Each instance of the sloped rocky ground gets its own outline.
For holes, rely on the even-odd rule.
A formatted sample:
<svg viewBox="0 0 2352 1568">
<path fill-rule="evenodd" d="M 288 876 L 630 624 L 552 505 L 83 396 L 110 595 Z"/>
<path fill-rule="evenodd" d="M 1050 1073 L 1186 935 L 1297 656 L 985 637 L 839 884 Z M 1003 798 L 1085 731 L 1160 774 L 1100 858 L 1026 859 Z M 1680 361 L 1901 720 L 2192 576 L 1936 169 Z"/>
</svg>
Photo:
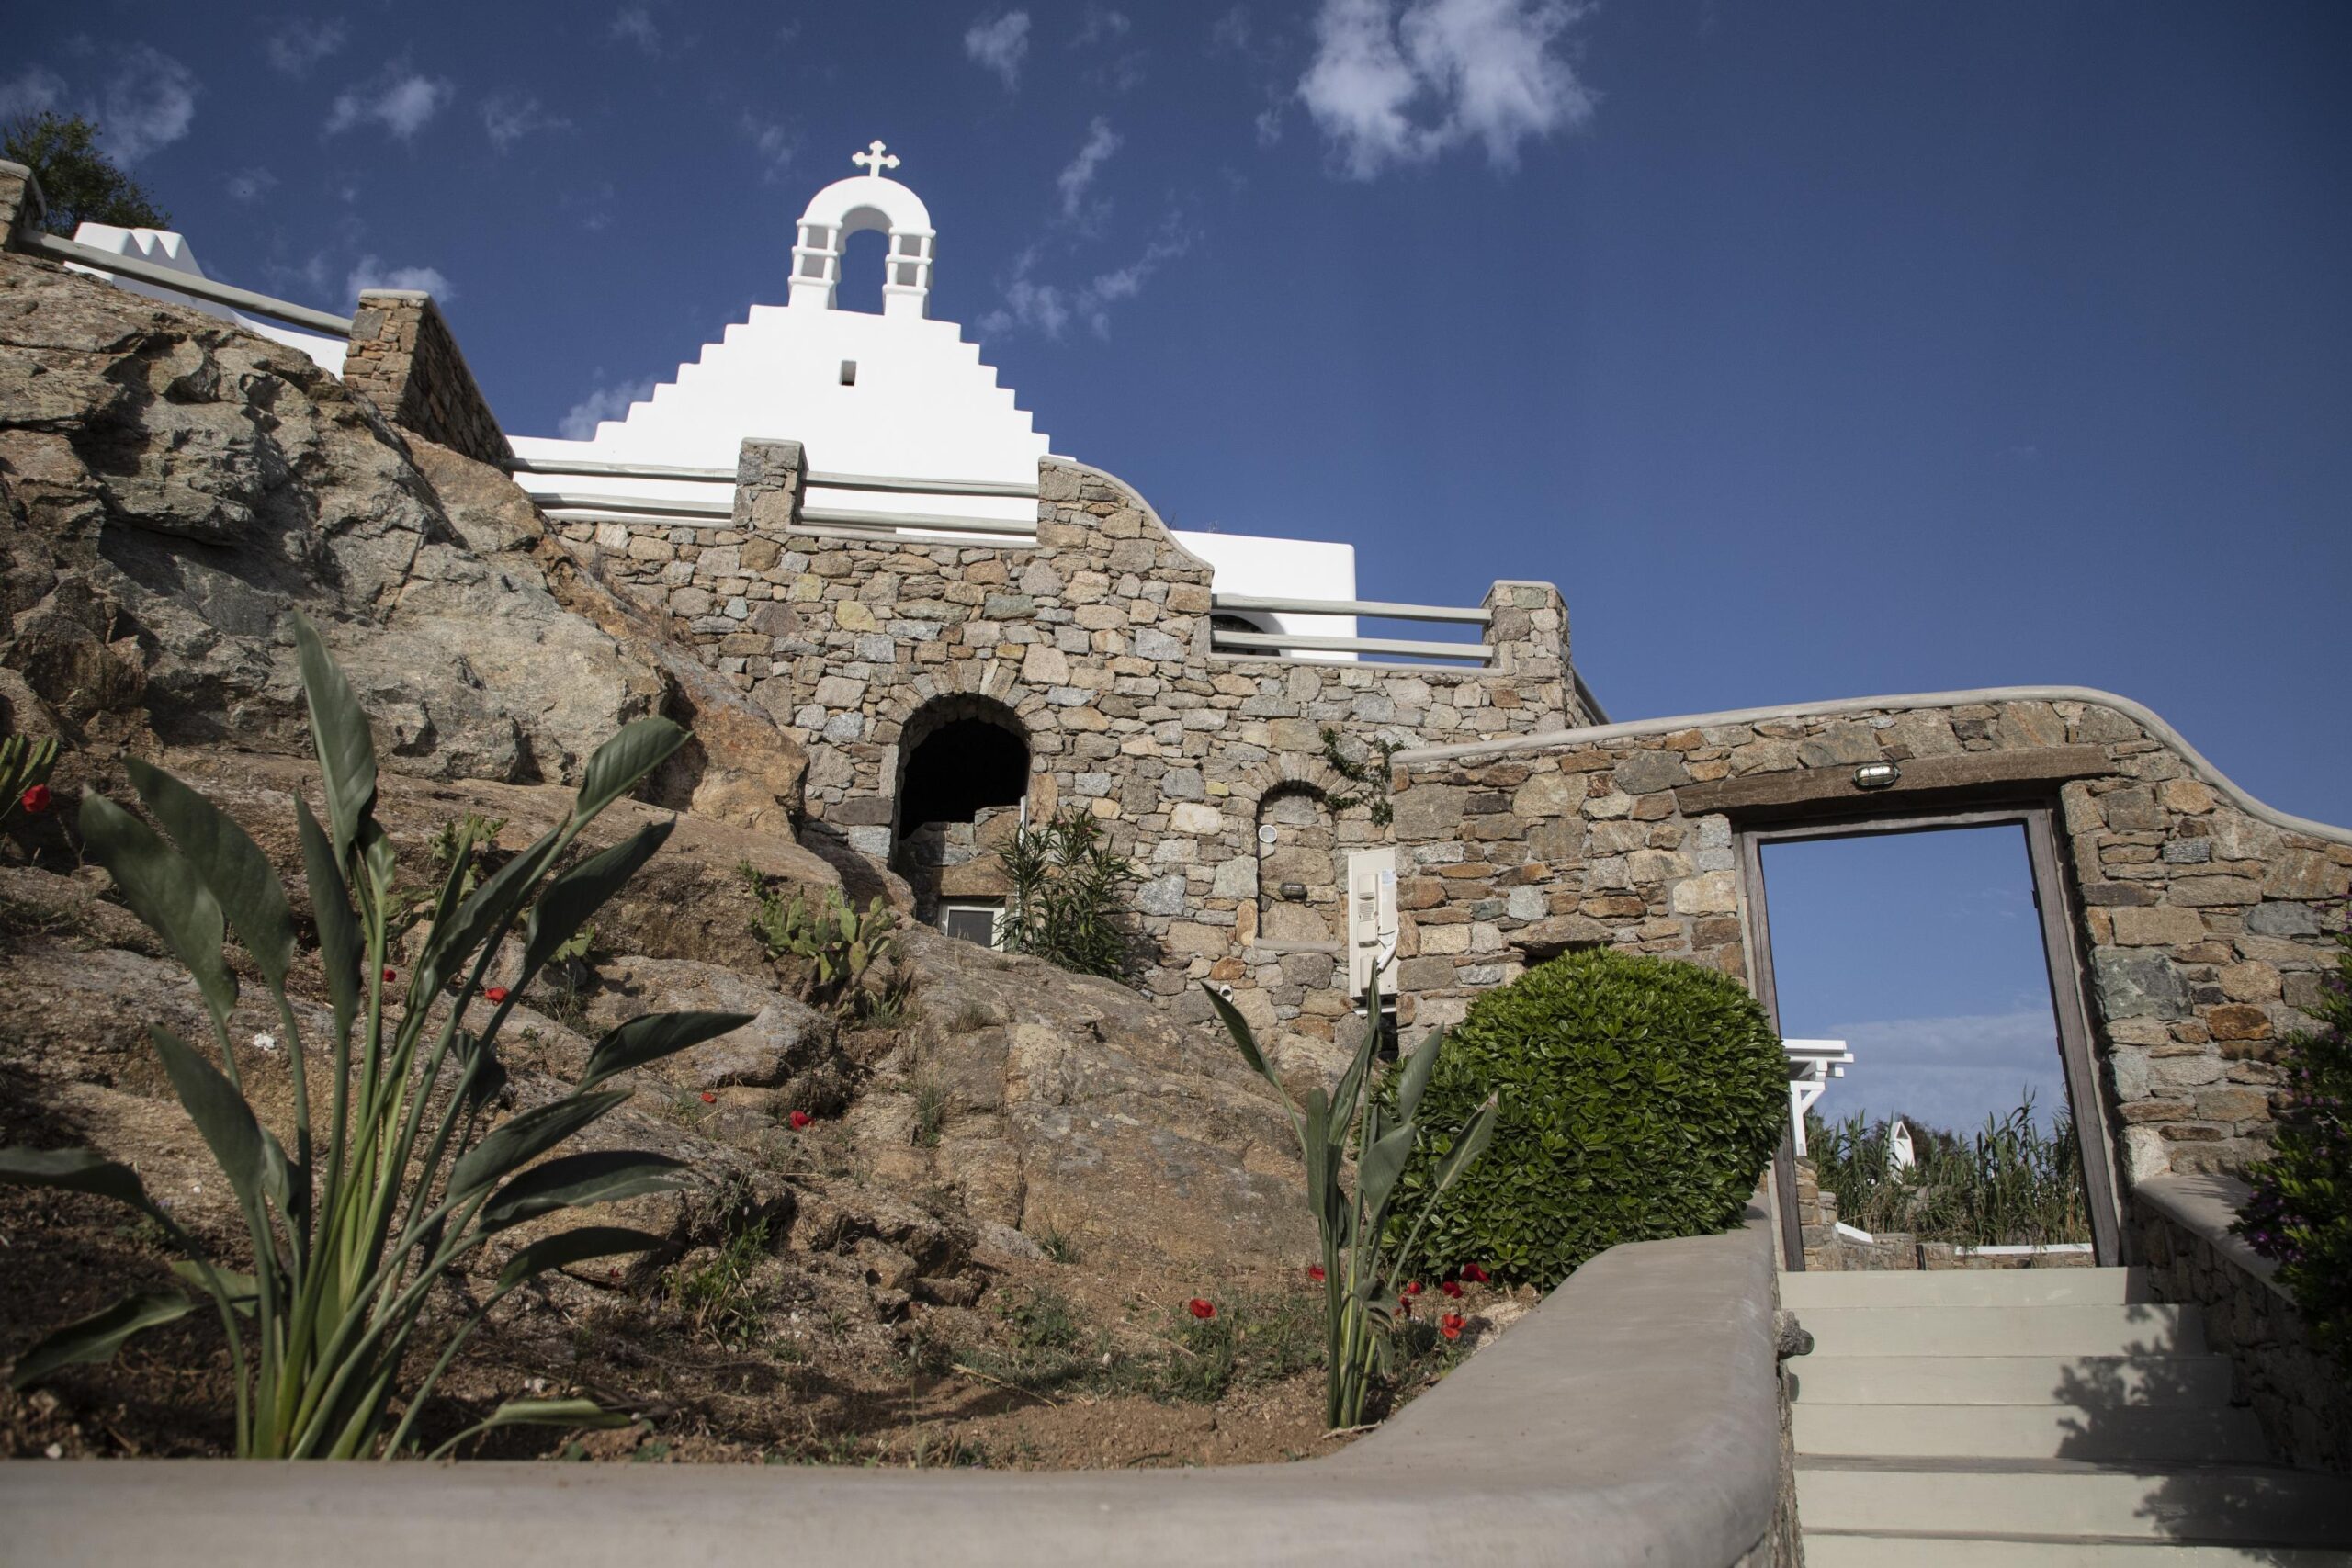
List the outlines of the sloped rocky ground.
<svg viewBox="0 0 2352 1568">
<path fill-rule="evenodd" d="M 577 987 L 533 998 L 507 1032 L 514 1107 L 546 1099 L 604 1028 L 643 1010 L 719 1006 L 756 1014 L 751 1026 L 639 1076 L 637 1099 L 594 1136 L 679 1156 L 704 1179 L 695 1193 L 637 1200 L 608 1218 L 664 1235 L 664 1247 L 620 1271 L 587 1265 L 513 1296 L 455 1374 L 447 1425 L 531 1387 L 582 1387 L 643 1413 L 639 1426 L 582 1443 L 526 1432 L 501 1451 L 1046 1464 L 1281 1458 L 1321 1440 L 1301 1265 L 1311 1247 L 1287 1122 L 1240 1061 L 1119 987 L 910 931 L 901 946 L 894 1006 L 870 1013 L 812 1010 L 752 933 L 744 863 L 775 885 L 906 895 L 882 869 L 795 837 L 803 754 L 766 714 L 711 680 L 655 620 L 583 571 L 504 475 L 396 431 L 306 360 L 228 326 L 10 255 L 0 266 L 0 699 L 12 729 L 60 737 L 59 810 L 0 842 L 0 1143 L 91 1145 L 130 1163 L 200 1231 L 228 1238 L 233 1213 L 142 1037 L 151 1020 L 204 1037 L 191 983 L 116 901 L 73 837 L 71 801 L 93 788 L 128 803 L 122 757 L 147 756 L 210 795 L 254 834 L 301 905 L 291 800 L 316 788 L 291 659 L 290 613 L 319 623 L 374 718 L 385 772 L 378 810 L 410 875 L 426 878 L 432 837 L 462 812 L 505 821 L 492 853 L 512 853 L 563 812 L 579 762 L 621 722 L 658 711 L 693 728 L 697 742 L 588 835 L 593 851 L 656 816 L 678 818 L 669 846 L 602 915 Z M 194 1317 L 28 1395 L 0 1394 L 0 1452 L 218 1452 L 226 1351 Z M 154 1235 L 96 1199 L 0 1190 L 0 1359 L 164 1269 Z M 281 1048 L 249 1080 L 265 1121 L 288 1116 Z M 1211 1330 L 1178 1314 L 1195 1294 L 1226 1304 Z M 313 1015 L 324 1005 L 313 959 L 294 983 Z M 449 1282 L 451 1307 L 485 1276 Z"/>
</svg>

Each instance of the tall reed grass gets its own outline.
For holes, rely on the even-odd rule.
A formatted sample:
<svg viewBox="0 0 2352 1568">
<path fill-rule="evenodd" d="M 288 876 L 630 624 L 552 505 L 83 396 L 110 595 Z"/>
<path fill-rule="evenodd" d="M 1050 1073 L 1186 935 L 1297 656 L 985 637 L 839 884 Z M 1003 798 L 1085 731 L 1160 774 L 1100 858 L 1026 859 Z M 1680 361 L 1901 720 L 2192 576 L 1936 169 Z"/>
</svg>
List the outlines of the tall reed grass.
<svg viewBox="0 0 2352 1568">
<path fill-rule="evenodd" d="M 2030 1090 L 2015 1111 L 1990 1117 L 1973 1135 L 1951 1132 L 1902 1117 L 1911 1134 L 1916 1163 L 1900 1172 L 1891 1167 L 1889 1145 L 1893 1118 L 1871 1122 L 1860 1113 L 1832 1123 L 1808 1111 L 1807 1141 L 1821 1188 L 1837 1195 L 1840 1221 L 1871 1232 L 1908 1232 L 1921 1240 L 1973 1245 L 2045 1245 L 2090 1240 L 2078 1144 L 2071 1116 L 2062 1111 L 2045 1131 L 2035 1117 Z"/>
</svg>

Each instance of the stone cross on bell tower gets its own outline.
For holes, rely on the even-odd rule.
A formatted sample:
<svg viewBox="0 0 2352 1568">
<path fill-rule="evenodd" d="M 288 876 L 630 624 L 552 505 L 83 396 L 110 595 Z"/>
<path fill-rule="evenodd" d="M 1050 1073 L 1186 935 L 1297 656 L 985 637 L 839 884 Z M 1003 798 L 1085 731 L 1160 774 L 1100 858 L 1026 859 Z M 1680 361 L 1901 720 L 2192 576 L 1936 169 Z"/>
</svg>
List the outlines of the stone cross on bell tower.
<svg viewBox="0 0 2352 1568">
<path fill-rule="evenodd" d="M 884 142 L 878 139 L 871 142 L 867 151 L 854 154 L 852 160 L 854 164 L 865 166 L 868 175 L 881 178 L 885 170 L 897 168 L 900 163 L 899 157 L 886 152 Z"/>
</svg>

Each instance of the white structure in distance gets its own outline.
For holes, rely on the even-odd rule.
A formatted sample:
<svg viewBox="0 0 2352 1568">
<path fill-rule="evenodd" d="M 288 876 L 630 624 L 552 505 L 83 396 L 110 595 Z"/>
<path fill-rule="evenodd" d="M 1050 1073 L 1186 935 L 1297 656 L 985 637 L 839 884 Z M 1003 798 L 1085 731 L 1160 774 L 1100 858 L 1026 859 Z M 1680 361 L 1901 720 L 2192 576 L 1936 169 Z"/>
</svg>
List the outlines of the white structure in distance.
<svg viewBox="0 0 2352 1568">
<path fill-rule="evenodd" d="M 171 303 L 232 321 L 281 344 L 300 350 L 322 367 L 339 377 L 343 370 L 346 341 L 302 331 L 261 319 L 169 288 L 69 262 L 66 268 L 102 278 L 129 292 Z M 199 277 L 207 276 L 184 236 L 175 231 L 145 228 L 130 229 L 84 220 L 72 237 L 78 243 Z"/>
<path fill-rule="evenodd" d="M 1855 1058 L 1846 1041 L 1784 1038 L 1781 1043 L 1788 1062 L 1792 1133 L 1794 1156 L 1805 1157 L 1808 1153 L 1805 1127 L 1806 1112 L 1821 1100 L 1832 1077 L 1842 1077 Z"/>
<path fill-rule="evenodd" d="M 642 510 L 684 502 L 709 526 L 713 498 L 731 493 L 731 480 L 565 475 L 563 468 L 671 468 L 733 472 L 741 442 L 749 437 L 798 441 L 813 474 L 859 478 L 855 490 L 808 483 L 802 505 L 836 513 L 888 513 L 1035 525 L 1035 501 L 1021 494 L 943 494 L 927 486 L 959 483 L 1002 489 L 1032 487 L 1050 443 L 955 324 L 927 316 L 937 238 L 926 206 L 912 189 L 884 173 L 899 164 L 877 141 L 852 159 L 863 172 L 826 186 L 810 199 L 798 222 L 786 305 L 758 305 L 619 419 L 601 422 L 589 440 L 509 436 L 516 456 L 531 467 L 515 477 L 558 516 L 595 509 L 564 508 L 553 498 L 587 492 Z M 1232 595 L 1347 600 L 1356 597 L 1352 545 L 1180 530 L 1175 538 L 1214 568 L 1216 590 Z M 871 230 L 887 235 L 880 313 L 842 310 L 838 298 L 848 235 Z M 1308 636 L 1353 637 L 1355 617 L 1246 613 L 1234 616 L 1251 628 Z M 896 491 L 874 479 L 926 480 L 926 488 Z"/>
</svg>

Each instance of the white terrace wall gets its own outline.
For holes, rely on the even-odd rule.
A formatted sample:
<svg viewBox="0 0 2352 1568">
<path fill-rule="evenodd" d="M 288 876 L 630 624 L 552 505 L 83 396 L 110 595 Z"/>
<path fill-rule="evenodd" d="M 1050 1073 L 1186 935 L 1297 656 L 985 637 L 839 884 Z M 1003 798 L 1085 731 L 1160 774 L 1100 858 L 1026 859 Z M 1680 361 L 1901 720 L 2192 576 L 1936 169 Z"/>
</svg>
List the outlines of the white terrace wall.
<svg viewBox="0 0 2352 1568">
<path fill-rule="evenodd" d="M 2275 814 L 2245 796 L 2151 713 L 2123 699 L 2077 688 L 1888 698 L 1608 727 L 1530 742 L 1400 753 L 1395 804 L 1404 916 L 1399 981 L 1424 1027 L 1460 1017 L 1476 993 L 1566 947 L 1596 943 L 1686 959 L 1749 979 L 1750 917 L 1735 853 L 1735 828 L 1770 803 L 1809 795 L 1826 802 L 1941 809 L 2036 795 L 2056 806 L 2102 1085 L 2127 1179 L 2238 1168 L 2262 1154 L 2279 1089 L 2278 1037 L 2308 1023 L 2335 951 L 2323 928 L 2324 905 L 2352 891 L 2352 833 Z M 1904 782 L 1864 798 L 1849 781 L 1860 763 L 1897 761 Z"/>
<path fill-rule="evenodd" d="M 1451 669 L 1212 654 L 1210 566 L 1182 547 L 1138 494 L 1102 472 L 1053 459 L 1040 465 L 1036 540 L 937 543 L 815 533 L 795 523 L 801 454 L 795 444 L 747 442 L 735 526 L 717 529 L 622 523 L 558 525 L 560 534 L 606 578 L 669 615 L 712 665 L 763 704 L 809 746 L 807 817 L 876 859 L 890 854 L 902 730 L 926 703 L 984 697 L 1017 718 L 1032 755 L 1031 817 L 1073 807 L 1091 813 L 1143 872 L 1136 899 L 1145 933 L 1160 953 L 1143 983 L 1193 1017 L 1208 1015 L 1195 980 L 1231 984 L 1246 1012 L 1323 1055 L 1349 1006 L 1338 940 L 1281 942 L 1260 929 L 1258 804 L 1269 791 L 1349 794 L 1322 761 L 1321 728 L 1334 726 L 1354 749 L 1376 738 L 1412 746 L 1527 735 L 1584 722 L 1569 666 L 1565 605 L 1550 584 L 1498 583 L 1488 595 L 1490 666 Z M 1374 840 L 1367 805 L 1358 804 L 1331 826 L 1333 853 Z M 1338 931 L 1338 874 L 1308 879 L 1325 929 Z"/>
</svg>

